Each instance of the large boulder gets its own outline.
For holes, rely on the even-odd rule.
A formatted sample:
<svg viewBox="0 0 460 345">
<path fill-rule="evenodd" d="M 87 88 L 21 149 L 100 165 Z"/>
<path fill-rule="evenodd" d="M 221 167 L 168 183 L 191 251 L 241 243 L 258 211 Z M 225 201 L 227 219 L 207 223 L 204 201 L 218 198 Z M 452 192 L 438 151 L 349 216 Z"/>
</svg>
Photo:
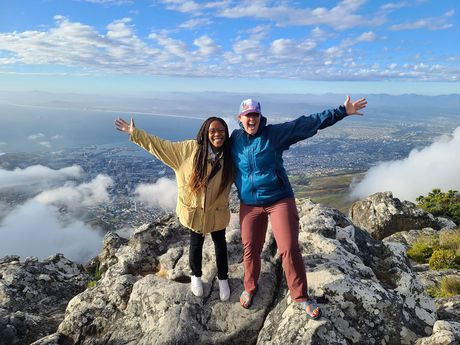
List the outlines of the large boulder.
<svg viewBox="0 0 460 345">
<path fill-rule="evenodd" d="M 444 218 L 436 218 L 421 209 L 417 208 L 414 203 L 407 201 L 401 201 L 397 198 L 394 198 L 392 192 L 380 192 L 372 195 L 362 200 L 356 201 L 350 208 L 349 215 L 354 224 L 366 230 L 376 239 L 380 240 L 391 235 L 396 232 L 407 231 L 413 229 L 431 228 L 438 230 L 444 227 L 455 228 L 455 223 Z"/>
<path fill-rule="evenodd" d="M 229 302 L 220 302 L 219 297 L 213 244 L 210 238 L 206 238 L 203 259 L 204 296 L 200 299 L 192 295 L 189 288 L 188 257 L 188 231 L 180 226 L 174 216 L 137 229 L 129 241 L 123 241 L 113 234 L 107 235 L 103 252 L 98 260 L 103 272 L 101 280 L 93 287 L 78 295 L 69 302 L 64 319 L 56 333 L 36 343 L 42 345 L 61 343 L 88 345 L 93 344 L 285 344 L 412 344 L 419 339 L 431 335 L 436 316 L 434 301 L 426 293 L 411 268 L 402 245 L 395 243 L 386 244 L 376 240 L 338 211 L 315 204 L 305 199 L 298 203 L 301 228 L 299 240 L 307 271 L 310 294 L 316 297 L 323 310 L 323 316 L 319 321 L 309 320 L 290 298 L 271 231 L 268 232 L 262 256 L 262 269 L 258 292 L 250 309 L 245 311 L 239 304 L 239 295 L 243 288 L 242 252 L 236 214 L 227 232 L 229 255 L 231 297 Z"/>
<path fill-rule="evenodd" d="M 65 258 L 61 253 L 40 262 L 36 257 L 29 257 L 22 263 L 19 256 L 8 256 L 0 259 L 0 345 L 15 344 L 29 344 L 33 341 L 56 331 L 57 327 L 64 317 L 64 311 L 70 299 L 85 289 L 90 279 L 82 267 Z"/>
</svg>

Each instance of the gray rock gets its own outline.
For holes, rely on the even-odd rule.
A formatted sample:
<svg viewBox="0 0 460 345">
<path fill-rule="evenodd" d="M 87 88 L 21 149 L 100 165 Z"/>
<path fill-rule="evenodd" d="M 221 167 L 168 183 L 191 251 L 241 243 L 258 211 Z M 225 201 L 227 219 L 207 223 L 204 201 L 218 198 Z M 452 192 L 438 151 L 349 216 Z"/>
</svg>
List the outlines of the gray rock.
<svg viewBox="0 0 460 345">
<path fill-rule="evenodd" d="M 41 262 L 35 257 L 29 257 L 21 264 L 19 256 L 8 256 L 0 260 L 0 344 L 30 344 L 31 342 L 55 331 L 62 320 L 67 303 L 71 298 L 85 289 L 89 279 L 83 268 L 67 259 L 60 253 Z"/>
<path fill-rule="evenodd" d="M 429 337 L 422 338 L 416 341 L 415 345 L 455 345 L 459 344 L 460 340 L 460 323 L 456 322 L 437 321 L 433 328 L 433 334 Z"/>
<path fill-rule="evenodd" d="M 440 320 L 445 320 L 459 322 L 460 324 L 460 295 L 444 298 L 437 298 L 435 301 L 437 309 L 437 313 Z M 457 278 L 459 275 L 457 271 Z"/>
<path fill-rule="evenodd" d="M 421 236 L 425 237 L 438 238 L 440 231 L 429 228 L 423 228 L 425 229 L 417 230 L 415 229 L 407 231 L 400 231 L 392 234 L 383 239 L 384 243 L 395 242 L 400 243 L 405 246 L 406 250 L 410 248 Z"/>
<path fill-rule="evenodd" d="M 311 296 L 315 296 L 323 311 L 323 316 L 319 321 L 308 320 L 306 315 L 290 298 L 271 231 L 268 232 L 262 256 L 262 269 L 258 292 L 250 309 L 245 311 L 239 304 L 239 295 L 242 290 L 243 269 L 241 262 L 242 253 L 238 228 L 231 224 L 227 232 L 229 256 L 231 298 L 229 302 L 220 302 L 219 297 L 213 245 L 210 238 L 206 238 L 203 259 L 204 296 L 200 299 L 192 295 L 189 288 L 188 255 L 188 231 L 182 228 L 173 217 L 137 229 L 129 241 L 125 242 L 109 234 L 104 243 L 104 248 L 98 260 L 104 271 L 101 279 L 95 287 L 85 290 L 69 302 L 64 319 L 54 337 L 48 343 L 44 340 L 40 345 L 51 345 L 56 337 L 67 340 L 74 344 L 211 344 L 411 344 L 430 335 L 436 320 L 435 302 L 427 295 L 413 271 L 405 254 L 405 247 L 398 243 L 381 243 L 352 223 L 350 219 L 335 210 L 303 200 L 298 203 L 301 228 L 299 240 L 305 263 Z M 237 216 L 233 215 L 232 224 L 237 224 Z"/>
<path fill-rule="evenodd" d="M 305 314 L 296 310 L 295 303 L 290 300 L 286 291 L 282 294 L 283 298 L 268 316 L 259 335 L 258 344 L 283 344 L 287 343 L 306 344 L 411 344 L 420 337 L 430 333 L 435 320 L 435 310 L 434 301 L 427 295 L 408 265 L 408 261 L 403 248 L 389 248 L 381 242 L 375 240 L 366 232 L 356 227 L 343 215 L 338 211 L 314 204 L 307 200 L 299 203 L 300 219 L 302 230 L 299 237 L 304 257 L 311 294 L 316 297 L 323 311 L 323 318 L 318 321 L 308 321 Z"/>
<path fill-rule="evenodd" d="M 376 239 L 380 240 L 391 235 L 396 232 L 407 231 L 413 229 L 432 228 L 436 230 L 446 227 L 455 228 L 455 224 L 447 222 L 445 218 L 437 219 L 430 214 L 416 207 L 416 205 L 408 201 L 401 201 L 393 196 L 391 192 L 381 192 L 372 195 L 363 200 L 358 201 L 353 204 L 350 209 L 349 215 L 354 224 L 366 230 Z"/>
</svg>

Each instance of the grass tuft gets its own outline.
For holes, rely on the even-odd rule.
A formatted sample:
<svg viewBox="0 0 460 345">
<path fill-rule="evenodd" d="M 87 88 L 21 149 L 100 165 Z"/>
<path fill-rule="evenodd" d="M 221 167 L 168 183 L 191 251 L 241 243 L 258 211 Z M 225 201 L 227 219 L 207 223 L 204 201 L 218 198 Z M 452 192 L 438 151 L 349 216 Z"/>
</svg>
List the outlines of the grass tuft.
<svg viewBox="0 0 460 345">
<path fill-rule="evenodd" d="M 443 298 L 455 296 L 460 294 L 460 277 L 452 276 L 444 277 L 441 280 L 440 286 L 429 288 L 428 292 L 432 298 Z"/>
</svg>

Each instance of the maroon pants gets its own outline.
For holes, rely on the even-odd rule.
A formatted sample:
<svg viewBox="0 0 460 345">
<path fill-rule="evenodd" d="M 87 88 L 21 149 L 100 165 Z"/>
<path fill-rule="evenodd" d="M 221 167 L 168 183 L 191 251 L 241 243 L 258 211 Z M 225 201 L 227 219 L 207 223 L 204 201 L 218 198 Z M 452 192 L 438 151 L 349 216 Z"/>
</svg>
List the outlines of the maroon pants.
<svg viewBox="0 0 460 345">
<path fill-rule="evenodd" d="M 299 219 L 294 198 L 286 198 L 265 206 L 251 206 L 240 203 L 240 218 L 241 236 L 243 245 L 244 281 L 245 290 L 252 294 L 255 292 L 261 269 L 261 253 L 264 245 L 269 215 L 272 226 L 272 229 L 281 259 L 291 297 L 294 301 L 304 301 L 308 299 L 307 281 L 305 269 L 298 242 L 299 228 Z"/>
</svg>

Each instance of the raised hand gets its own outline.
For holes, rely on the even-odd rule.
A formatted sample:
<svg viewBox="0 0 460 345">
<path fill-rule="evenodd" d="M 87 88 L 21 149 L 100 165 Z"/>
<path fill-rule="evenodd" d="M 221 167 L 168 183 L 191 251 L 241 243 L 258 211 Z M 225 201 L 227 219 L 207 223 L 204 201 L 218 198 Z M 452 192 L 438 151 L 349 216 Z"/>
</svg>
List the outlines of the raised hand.
<svg viewBox="0 0 460 345">
<path fill-rule="evenodd" d="M 359 99 L 353 102 L 350 101 L 350 96 L 347 96 L 346 101 L 345 99 L 344 105 L 346 109 L 347 115 L 362 115 L 364 114 L 358 111 L 366 107 L 367 103 L 366 99 L 364 98 Z"/>
<path fill-rule="evenodd" d="M 134 130 L 135 126 L 134 122 L 132 117 L 131 116 L 130 122 L 131 123 L 129 123 L 124 120 L 120 118 L 116 119 L 115 124 L 117 130 L 127 133 L 132 134 Z"/>
</svg>

